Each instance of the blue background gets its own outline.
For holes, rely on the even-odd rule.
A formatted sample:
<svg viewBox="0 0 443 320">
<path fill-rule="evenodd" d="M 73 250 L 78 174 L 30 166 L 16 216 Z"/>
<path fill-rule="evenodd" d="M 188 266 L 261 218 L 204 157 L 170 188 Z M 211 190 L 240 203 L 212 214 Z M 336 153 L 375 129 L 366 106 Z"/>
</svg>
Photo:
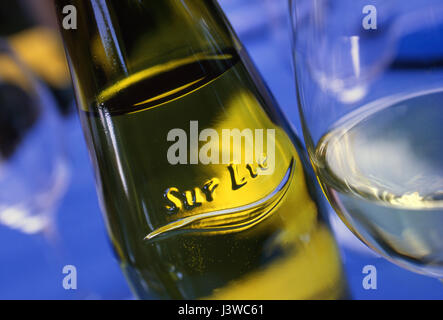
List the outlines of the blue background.
<svg viewBox="0 0 443 320">
<path fill-rule="evenodd" d="M 0 226 L 0 299 L 129 299 L 133 298 L 111 250 L 97 201 L 92 171 L 77 115 L 65 120 L 65 144 L 70 163 L 71 177 L 69 187 L 57 213 L 56 220 L 59 235 L 57 241 L 45 239 L 41 236 L 31 236 Z M 286 4 L 286 0 L 242 0 L 223 0 L 222 4 L 239 35 L 284 111 L 301 134 L 296 103 L 290 48 Z M 332 215 L 333 223 L 342 252 L 345 269 L 353 298 L 358 299 L 443 299 L 443 285 L 436 280 L 415 274 L 400 268 L 374 255 L 367 249 Z M 62 282 L 64 276 L 62 270 L 64 265 L 75 265 L 78 272 L 78 290 L 67 291 L 63 289 Z M 364 266 L 369 264 L 377 267 L 378 285 L 376 290 L 364 290 L 362 284 L 363 277 L 362 270 Z"/>
</svg>

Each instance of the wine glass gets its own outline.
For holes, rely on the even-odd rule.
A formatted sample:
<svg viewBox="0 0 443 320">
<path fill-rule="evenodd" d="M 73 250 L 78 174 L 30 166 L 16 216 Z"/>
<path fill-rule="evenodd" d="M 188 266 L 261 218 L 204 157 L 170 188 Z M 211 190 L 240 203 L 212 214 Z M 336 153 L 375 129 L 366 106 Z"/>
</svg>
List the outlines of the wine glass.
<svg viewBox="0 0 443 320">
<path fill-rule="evenodd" d="M 385 1 L 381 0 L 296 0 L 291 2 L 294 60 L 298 100 L 305 140 L 311 161 L 326 196 L 342 220 L 367 245 L 394 263 L 416 272 L 443 279 L 443 2 L 436 0 Z"/>
<path fill-rule="evenodd" d="M 26 67 L 20 62 L 6 41 L 0 39 L 0 224 L 30 235 L 43 233 L 47 236 L 55 236 L 54 220 L 53 216 L 67 183 L 68 171 L 60 137 L 60 116 L 57 111 L 55 103 L 49 91 L 27 71 Z"/>
</svg>

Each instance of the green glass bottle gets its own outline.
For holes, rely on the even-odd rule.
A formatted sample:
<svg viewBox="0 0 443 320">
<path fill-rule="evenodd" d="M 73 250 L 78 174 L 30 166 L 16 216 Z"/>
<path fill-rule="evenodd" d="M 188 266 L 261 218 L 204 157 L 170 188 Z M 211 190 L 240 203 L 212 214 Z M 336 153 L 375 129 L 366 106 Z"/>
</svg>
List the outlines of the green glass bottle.
<svg viewBox="0 0 443 320">
<path fill-rule="evenodd" d="M 138 298 L 209 299 L 334 299 L 344 297 L 346 287 L 338 251 L 328 226 L 322 219 L 321 206 L 312 184 L 314 180 L 298 142 L 219 7 L 216 1 L 178 0 L 56 0 L 58 14 L 76 91 L 80 115 L 96 174 L 97 187 L 112 242 L 124 272 Z M 68 17 L 62 10 L 67 6 L 75 6 L 77 29 L 65 29 Z M 262 141 L 263 149 L 249 149 L 253 141 Z M 240 157 L 235 159 L 236 150 L 242 151 Z M 240 133 L 240 140 L 234 138 L 234 133 Z"/>
</svg>

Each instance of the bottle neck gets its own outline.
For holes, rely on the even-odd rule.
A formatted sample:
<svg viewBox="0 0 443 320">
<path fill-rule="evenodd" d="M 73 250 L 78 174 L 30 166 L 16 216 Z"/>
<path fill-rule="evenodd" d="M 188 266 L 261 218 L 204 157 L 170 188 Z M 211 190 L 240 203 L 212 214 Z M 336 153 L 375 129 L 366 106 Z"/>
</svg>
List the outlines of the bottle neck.
<svg viewBox="0 0 443 320">
<path fill-rule="evenodd" d="M 203 53 L 212 54 L 222 54 L 224 50 L 238 46 L 238 42 L 220 8 L 214 0 L 203 1 L 199 0 L 143 0 L 139 1 L 123 0 L 55 0 L 58 15 L 79 102 L 86 106 L 92 103 L 97 94 L 116 82 L 141 71 L 165 63 Z M 73 5 L 77 10 L 77 30 L 67 30 L 63 28 L 63 8 L 68 5 Z"/>
</svg>

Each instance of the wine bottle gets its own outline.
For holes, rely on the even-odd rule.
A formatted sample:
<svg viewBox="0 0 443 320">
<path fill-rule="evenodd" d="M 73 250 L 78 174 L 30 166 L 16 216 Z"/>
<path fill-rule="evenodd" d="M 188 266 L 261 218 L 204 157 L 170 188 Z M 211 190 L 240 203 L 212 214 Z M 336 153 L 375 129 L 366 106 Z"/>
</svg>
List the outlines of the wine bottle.
<svg viewBox="0 0 443 320">
<path fill-rule="evenodd" d="M 77 96 L 80 116 L 96 174 L 97 188 L 112 243 L 126 277 L 138 298 L 209 299 L 333 299 L 345 297 L 346 289 L 340 257 L 329 228 L 322 216 L 322 210 L 302 148 L 218 5 L 215 1 L 56 0 L 57 11 Z M 65 28 L 73 19 L 77 19 L 76 28 Z M 261 140 L 263 149 L 248 148 L 254 144 L 256 148 Z M 234 133 L 241 133 L 240 140 L 234 138 Z"/>
</svg>

